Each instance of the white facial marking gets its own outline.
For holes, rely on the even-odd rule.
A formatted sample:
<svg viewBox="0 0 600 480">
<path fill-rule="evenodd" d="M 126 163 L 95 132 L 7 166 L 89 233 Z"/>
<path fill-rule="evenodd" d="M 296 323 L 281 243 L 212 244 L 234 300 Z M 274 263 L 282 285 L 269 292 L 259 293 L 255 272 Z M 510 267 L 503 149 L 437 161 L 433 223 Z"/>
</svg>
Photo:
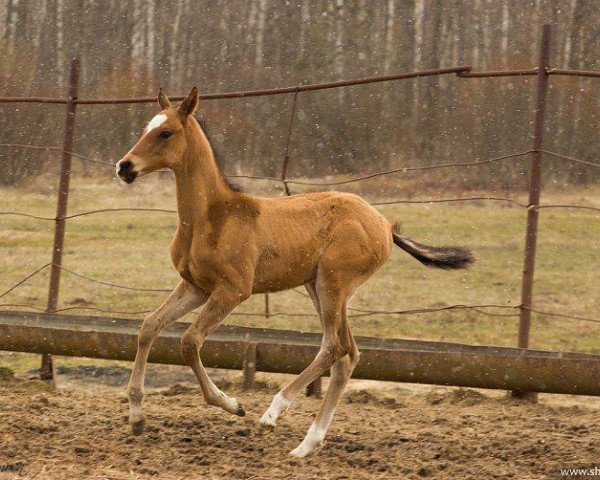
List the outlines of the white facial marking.
<svg viewBox="0 0 600 480">
<path fill-rule="evenodd" d="M 163 122 L 167 120 L 167 115 L 163 114 L 156 114 L 148 124 L 145 130 L 146 132 L 147 133 L 161 125 Z"/>
</svg>

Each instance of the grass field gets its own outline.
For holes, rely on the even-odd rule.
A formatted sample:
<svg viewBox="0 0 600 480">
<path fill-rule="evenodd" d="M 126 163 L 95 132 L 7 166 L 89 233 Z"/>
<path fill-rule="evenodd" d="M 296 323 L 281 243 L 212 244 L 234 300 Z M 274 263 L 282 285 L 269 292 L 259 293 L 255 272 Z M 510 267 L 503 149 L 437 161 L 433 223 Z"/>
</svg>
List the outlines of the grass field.
<svg viewBox="0 0 600 480">
<path fill-rule="evenodd" d="M 384 268 L 355 294 L 350 307 L 387 310 L 402 310 L 458 304 L 519 305 L 526 210 L 518 207 L 490 202 L 471 202 L 457 204 L 395 205 L 380 208 L 387 218 L 401 221 L 404 233 L 423 243 L 464 245 L 473 249 L 477 257 L 477 264 L 468 271 L 449 272 L 427 269 L 397 248 Z M 95 279 L 140 288 L 172 288 L 179 280 L 170 262 L 168 248 L 177 221 L 175 214 L 142 212 L 109 212 L 68 220 L 63 266 Z M 592 211 L 559 209 L 541 210 L 534 302 L 537 308 L 586 317 L 600 318 L 598 310 L 598 286 L 600 279 L 600 213 Z M 358 316 L 351 320 L 355 334 L 385 337 L 401 337 L 508 346 L 515 346 L 518 327 L 518 317 L 489 316 L 462 310 L 423 314 Z M 50 261 L 53 229 L 53 222 L 0 214 L 0 293 L 38 267 Z M 114 181 L 101 181 L 75 177 L 72 181 L 69 214 L 99 208 L 130 207 L 175 208 L 172 180 L 156 175 L 144 179 L 129 188 L 122 188 Z M 167 294 L 159 292 L 134 292 L 93 283 L 66 272 L 62 275 L 59 307 L 90 307 L 129 311 L 149 310 L 159 305 Z M 600 352 L 600 324 L 533 314 L 531 348 Z M 0 210 L 25 212 L 53 217 L 55 213 L 54 181 L 40 179 L 30 188 L 0 190 Z M 226 319 L 229 324 L 317 331 L 320 324 L 315 316 L 233 316 Z M 29 304 L 44 308 L 46 304 L 49 274 L 47 269 L 1 299 L 2 304 Z M 296 291 L 271 294 L 271 311 L 314 313 L 309 299 Z M 575 194 L 552 194 L 545 202 L 600 205 L 600 191 L 589 190 Z M 235 312 L 264 312 L 264 297 L 259 294 L 240 306 Z M 73 310 L 66 313 L 99 314 L 92 311 Z M 525 196 L 515 195 L 517 199 L 525 201 Z M 502 313 L 518 313 L 512 309 Z"/>
</svg>

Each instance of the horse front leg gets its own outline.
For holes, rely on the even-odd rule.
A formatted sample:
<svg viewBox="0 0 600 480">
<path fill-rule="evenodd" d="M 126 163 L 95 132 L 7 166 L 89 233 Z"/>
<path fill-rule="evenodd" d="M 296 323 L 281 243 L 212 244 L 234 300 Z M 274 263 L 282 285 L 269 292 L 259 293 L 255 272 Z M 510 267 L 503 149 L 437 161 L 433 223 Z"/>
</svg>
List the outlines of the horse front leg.
<svg viewBox="0 0 600 480">
<path fill-rule="evenodd" d="M 208 295 L 204 292 L 183 279 L 161 306 L 155 311 L 147 316 L 142 324 L 138 337 L 138 347 L 128 387 L 129 407 L 129 421 L 134 435 L 138 435 L 143 432 L 145 425 L 144 416 L 142 411 L 144 379 L 148 357 L 152 344 L 164 328 L 192 310 L 206 302 Z"/>
<path fill-rule="evenodd" d="M 181 338 L 181 353 L 184 360 L 194 371 L 207 404 L 218 406 L 230 413 L 240 416 L 245 416 L 245 411 L 241 404 L 234 398 L 226 395 L 212 382 L 201 361 L 200 350 L 208 334 L 242 301 L 249 296 L 243 295 L 227 289 L 216 289 L 211 295 L 196 321 L 190 326 Z"/>
</svg>

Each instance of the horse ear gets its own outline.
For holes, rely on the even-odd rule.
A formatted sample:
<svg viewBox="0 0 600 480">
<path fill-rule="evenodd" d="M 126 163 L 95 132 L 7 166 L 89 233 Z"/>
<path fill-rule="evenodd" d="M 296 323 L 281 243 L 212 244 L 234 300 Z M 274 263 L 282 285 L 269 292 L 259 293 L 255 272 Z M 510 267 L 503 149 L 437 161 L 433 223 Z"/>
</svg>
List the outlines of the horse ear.
<svg viewBox="0 0 600 480">
<path fill-rule="evenodd" d="M 164 93 L 162 87 L 160 87 L 158 94 L 158 103 L 159 105 L 161 110 L 163 110 L 172 106 L 168 98 Z"/>
<path fill-rule="evenodd" d="M 189 94 L 182 102 L 178 107 L 178 111 L 181 116 L 185 118 L 191 114 L 195 111 L 198 105 L 198 92 L 197 87 L 194 86 Z"/>
</svg>

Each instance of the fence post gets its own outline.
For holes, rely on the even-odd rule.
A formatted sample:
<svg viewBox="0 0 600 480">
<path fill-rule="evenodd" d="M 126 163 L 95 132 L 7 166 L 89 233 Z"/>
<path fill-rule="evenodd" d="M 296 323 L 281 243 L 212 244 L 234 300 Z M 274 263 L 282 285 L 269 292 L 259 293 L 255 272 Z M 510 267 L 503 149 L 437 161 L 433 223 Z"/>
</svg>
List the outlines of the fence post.
<svg viewBox="0 0 600 480">
<path fill-rule="evenodd" d="M 533 288 L 539 211 L 539 204 L 541 191 L 542 157 L 546 101 L 548 91 L 549 61 L 551 42 L 551 26 L 545 23 L 542 33 L 537 81 L 536 106 L 534 124 L 532 159 L 531 164 L 525 250 L 522 283 L 518 347 L 524 349 L 528 348 L 530 331 Z M 537 401 L 537 394 L 529 392 L 515 392 L 511 394 L 516 397 L 525 398 L 532 401 Z"/>
<path fill-rule="evenodd" d="M 54 313 L 57 308 L 65 230 L 65 218 L 67 210 L 70 178 L 74 137 L 75 121 L 80 69 L 79 59 L 73 59 L 71 63 L 68 91 L 68 99 L 64 130 L 63 149 L 57 203 L 51 273 L 47 309 L 47 313 Z M 44 380 L 54 380 L 54 365 L 50 354 L 43 354 L 39 377 Z"/>
<path fill-rule="evenodd" d="M 306 387 L 305 396 L 308 397 L 313 396 L 317 399 L 320 399 L 322 396 L 322 377 L 318 377 L 316 380 L 311 383 Z"/>
<path fill-rule="evenodd" d="M 243 375 L 242 388 L 244 391 L 251 390 L 254 386 L 256 373 L 257 351 L 257 342 L 248 342 L 245 347 L 243 363 Z"/>
<path fill-rule="evenodd" d="M 288 128 L 285 142 L 284 147 L 284 154 L 283 159 L 281 176 L 281 180 L 284 185 L 285 191 L 288 197 L 291 193 L 287 183 L 287 175 L 289 163 L 289 158 L 291 138 L 293 130 L 294 123 L 297 104 L 298 91 L 295 91 L 293 95 L 292 100 L 290 111 L 290 115 L 288 124 Z"/>
<path fill-rule="evenodd" d="M 296 90 L 293 94 L 291 103 L 289 120 L 287 133 L 284 146 L 284 152 L 281 175 L 281 180 L 284 185 L 286 195 L 289 196 L 291 193 L 287 181 L 287 177 L 290 155 L 290 147 L 297 107 L 298 91 Z M 305 393 L 306 397 L 314 395 L 317 399 L 321 397 L 321 377 L 318 377 L 315 381 L 311 383 L 306 387 Z"/>
<path fill-rule="evenodd" d="M 265 301 L 264 305 L 265 307 L 265 316 L 267 319 L 270 318 L 270 300 L 269 293 L 265 293 L 264 299 Z"/>
</svg>

